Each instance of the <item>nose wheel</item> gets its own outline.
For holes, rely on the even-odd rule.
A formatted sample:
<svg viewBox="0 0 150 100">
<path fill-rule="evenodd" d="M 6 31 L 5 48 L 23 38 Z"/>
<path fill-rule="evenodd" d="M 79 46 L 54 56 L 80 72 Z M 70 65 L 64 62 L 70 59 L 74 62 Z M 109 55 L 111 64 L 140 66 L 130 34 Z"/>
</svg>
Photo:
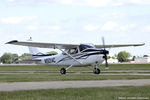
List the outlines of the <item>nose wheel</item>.
<svg viewBox="0 0 150 100">
<path fill-rule="evenodd" d="M 101 72 L 99 68 L 94 68 L 93 73 L 96 74 L 100 74 L 100 72 Z"/>
<path fill-rule="evenodd" d="M 65 68 L 61 68 L 60 73 L 62 74 L 66 74 L 66 69 Z"/>
</svg>

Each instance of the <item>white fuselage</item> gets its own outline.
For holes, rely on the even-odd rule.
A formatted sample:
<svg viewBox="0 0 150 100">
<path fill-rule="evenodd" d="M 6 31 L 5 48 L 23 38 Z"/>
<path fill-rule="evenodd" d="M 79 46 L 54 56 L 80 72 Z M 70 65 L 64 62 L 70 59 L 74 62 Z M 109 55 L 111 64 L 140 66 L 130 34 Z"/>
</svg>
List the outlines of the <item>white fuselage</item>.
<svg viewBox="0 0 150 100">
<path fill-rule="evenodd" d="M 67 55 L 62 53 L 60 54 L 48 56 L 35 57 L 33 58 L 37 60 L 41 60 L 41 64 L 51 65 L 62 66 L 71 66 L 69 65 L 78 66 L 93 66 L 97 64 L 98 65 L 99 65 L 104 61 L 103 54 L 97 54 L 96 52 L 92 53 L 94 52 L 83 53 L 80 52 L 80 53 L 70 55 L 76 59 L 76 60 L 73 59 Z"/>
</svg>

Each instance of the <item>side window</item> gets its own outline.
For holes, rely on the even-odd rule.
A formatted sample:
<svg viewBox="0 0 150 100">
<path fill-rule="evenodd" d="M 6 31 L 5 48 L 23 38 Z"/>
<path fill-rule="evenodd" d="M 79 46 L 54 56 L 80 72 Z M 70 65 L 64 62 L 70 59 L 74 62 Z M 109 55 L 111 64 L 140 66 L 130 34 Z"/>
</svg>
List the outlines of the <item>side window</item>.
<svg viewBox="0 0 150 100">
<path fill-rule="evenodd" d="M 74 49 L 68 49 L 64 51 L 67 52 L 69 54 L 74 54 L 78 53 L 78 49 L 76 48 L 72 48 Z M 63 53 L 63 55 L 66 55 L 66 53 Z"/>
<path fill-rule="evenodd" d="M 64 52 L 62 52 L 63 55 L 67 55 L 66 53 L 68 53 L 70 49 L 65 49 Z M 65 52 L 67 52 L 65 53 Z"/>
<path fill-rule="evenodd" d="M 74 49 L 70 49 L 70 53 L 68 54 L 74 54 L 78 53 L 78 49 L 76 48 L 72 48 Z"/>
</svg>

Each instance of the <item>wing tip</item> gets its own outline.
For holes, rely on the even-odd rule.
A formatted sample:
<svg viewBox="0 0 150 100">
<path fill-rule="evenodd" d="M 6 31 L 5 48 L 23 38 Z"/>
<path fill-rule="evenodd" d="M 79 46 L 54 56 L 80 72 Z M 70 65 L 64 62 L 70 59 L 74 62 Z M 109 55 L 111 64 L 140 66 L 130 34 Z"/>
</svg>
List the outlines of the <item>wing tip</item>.
<svg viewBox="0 0 150 100">
<path fill-rule="evenodd" d="M 142 46 L 146 44 L 144 43 L 141 44 Z"/>
<path fill-rule="evenodd" d="M 133 45 L 136 46 L 142 46 L 146 44 L 144 43 L 140 43 L 142 44 Z"/>
<path fill-rule="evenodd" d="M 11 41 L 10 41 L 4 44 L 12 44 L 18 42 L 17 40 L 13 40 Z"/>
</svg>

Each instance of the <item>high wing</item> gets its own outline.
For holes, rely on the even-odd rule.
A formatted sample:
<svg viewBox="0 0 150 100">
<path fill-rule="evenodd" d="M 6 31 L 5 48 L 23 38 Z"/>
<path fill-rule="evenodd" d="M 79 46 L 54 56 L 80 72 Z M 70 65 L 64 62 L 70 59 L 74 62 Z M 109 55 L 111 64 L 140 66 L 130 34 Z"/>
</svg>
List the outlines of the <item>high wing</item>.
<svg viewBox="0 0 150 100">
<path fill-rule="evenodd" d="M 122 47 L 135 46 L 142 46 L 146 44 L 144 43 L 140 43 L 142 44 L 115 44 L 109 45 L 105 45 L 105 48 L 109 48 Z M 95 45 L 96 48 L 104 48 L 104 46 L 102 45 Z"/>
<path fill-rule="evenodd" d="M 44 43 L 36 42 L 26 41 L 28 42 L 14 40 L 12 41 L 5 43 L 8 44 L 12 44 L 16 45 L 29 46 L 33 47 L 48 48 L 52 48 L 56 49 L 54 48 L 59 49 L 68 49 L 75 48 L 81 44 L 66 44 L 52 43 Z M 105 45 L 105 48 L 108 48 L 121 47 L 136 46 L 142 46 L 145 44 L 143 43 L 139 44 L 119 44 L 109 45 Z M 104 46 L 102 45 L 95 45 L 96 48 L 104 48 Z"/>
<path fill-rule="evenodd" d="M 52 43 L 47 43 L 33 42 L 29 41 L 31 42 L 26 41 L 28 42 L 20 41 L 14 40 L 12 41 L 5 43 L 8 44 L 18 45 L 27 46 L 35 47 L 46 48 L 51 48 L 56 49 L 54 48 L 59 49 L 66 49 L 75 48 L 80 45 L 74 44 L 66 44 Z"/>
</svg>

